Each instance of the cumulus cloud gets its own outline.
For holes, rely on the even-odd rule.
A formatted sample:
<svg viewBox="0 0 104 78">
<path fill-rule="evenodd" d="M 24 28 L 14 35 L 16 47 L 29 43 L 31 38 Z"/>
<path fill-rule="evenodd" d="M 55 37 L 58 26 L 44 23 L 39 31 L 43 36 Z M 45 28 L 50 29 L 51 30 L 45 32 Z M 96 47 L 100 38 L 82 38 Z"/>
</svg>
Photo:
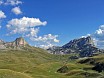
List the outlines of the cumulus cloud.
<svg viewBox="0 0 104 78">
<path fill-rule="evenodd" d="M 55 35 L 50 34 L 46 35 L 42 36 L 44 37 L 40 36 L 37 38 L 32 38 L 33 41 L 37 41 L 48 42 L 46 41 L 51 42 L 58 42 L 60 41 L 56 39 L 58 36 L 59 35 Z"/>
<path fill-rule="evenodd" d="M 5 18 L 6 18 L 6 16 L 4 12 L 0 10 L 0 19 Z"/>
<path fill-rule="evenodd" d="M 33 28 L 37 26 L 43 26 L 47 24 L 47 22 L 46 21 L 42 22 L 41 23 L 40 19 L 36 18 L 22 17 L 24 18 L 16 19 L 18 18 L 10 20 L 6 26 L 7 26 L 7 27 L 11 32 L 9 33 L 14 34 L 20 33 L 18 34 L 25 33 L 31 31 L 32 31 L 34 30 L 30 28 Z"/>
<path fill-rule="evenodd" d="M 40 48 L 48 49 L 49 47 L 53 47 L 55 45 L 51 44 L 42 44 L 44 45 L 39 45 Z"/>
<path fill-rule="evenodd" d="M 101 25 L 98 30 L 96 30 L 95 34 L 100 36 L 104 35 L 104 25 Z"/>
<path fill-rule="evenodd" d="M 94 37 L 99 40 L 104 40 L 104 25 L 101 25 L 98 30 L 95 30 L 97 31 L 93 34 L 93 38 Z"/>
<path fill-rule="evenodd" d="M 22 4 L 22 1 L 18 0 L 0 0 L 0 5 L 9 5 L 13 6 L 17 5 Z"/>
<path fill-rule="evenodd" d="M 17 15 L 22 14 L 22 12 L 20 8 L 18 7 L 14 7 L 11 11 L 15 14 Z"/>
<path fill-rule="evenodd" d="M 6 0 L 8 1 L 4 4 L 9 5 L 13 5 L 14 6 L 15 5 L 22 4 L 22 1 L 18 0 Z"/>
<path fill-rule="evenodd" d="M 39 33 L 39 28 L 30 28 L 29 32 L 31 32 L 25 36 L 27 37 L 31 37 L 29 38 L 33 37 L 37 37 L 38 31 Z"/>
<path fill-rule="evenodd" d="M 94 41 L 96 46 L 100 48 L 103 48 L 104 50 L 104 25 L 101 25 L 98 30 L 96 30 L 94 34 L 91 35 Z"/>
<path fill-rule="evenodd" d="M 58 38 L 57 40 L 58 35 L 55 35 L 50 34 L 46 35 L 37 37 L 31 37 L 31 40 L 37 42 L 38 42 L 39 46 L 38 44 L 39 47 L 47 49 L 48 48 L 54 46 L 52 45 L 56 45 L 54 44 L 59 42 Z M 41 46 L 41 44 L 42 44 L 42 45 Z"/>
</svg>

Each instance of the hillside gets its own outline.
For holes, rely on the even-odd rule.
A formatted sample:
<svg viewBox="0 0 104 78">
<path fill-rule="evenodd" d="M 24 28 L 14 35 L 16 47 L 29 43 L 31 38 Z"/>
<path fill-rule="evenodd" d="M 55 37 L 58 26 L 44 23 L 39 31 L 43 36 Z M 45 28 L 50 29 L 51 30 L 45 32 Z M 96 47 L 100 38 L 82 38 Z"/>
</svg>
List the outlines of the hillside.
<svg viewBox="0 0 104 78">
<path fill-rule="evenodd" d="M 48 53 L 47 51 L 40 48 L 33 47 L 28 44 L 23 38 L 18 38 L 14 41 L 8 43 L 11 43 L 11 45 L 10 46 L 5 48 L 6 49 L 0 49 L 0 78 L 104 78 L 103 63 L 104 55 L 97 55 L 93 57 L 80 58 L 78 57 L 77 59 L 78 54 L 74 53 L 66 54 L 59 54 L 57 55 Z M 1 45 L 4 46 L 5 46 L 4 43 L 6 44 L 9 42 L 7 42 L 1 41 Z M 102 70 L 100 70 L 96 69 L 98 68 Z M 94 64 L 91 63 L 93 62 Z M 87 63 L 86 61 L 87 59 Z"/>
<path fill-rule="evenodd" d="M 60 65 L 61 67 L 61 63 L 59 63 L 59 61 L 61 62 L 62 60 L 66 60 L 68 56 L 69 55 L 65 56 L 61 56 L 48 54 L 45 50 L 39 48 L 31 47 L 26 47 L 22 50 L 15 50 L 11 49 L 7 50 L 8 49 L 4 50 L 0 50 L 0 78 L 38 78 L 42 77 L 43 78 L 47 76 L 48 77 L 49 78 L 48 76 L 51 76 L 50 74 L 51 74 L 51 72 L 48 72 L 51 71 L 55 71 L 53 72 L 52 73 L 55 73 L 56 71 L 59 67 Z M 62 57 L 61 59 L 59 58 Z"/>
<path fill-rule="evenodd" d="M 98 71 L 94 70 L 91 69 L 94 67 L 94 66 L 90 64 L 86 63 L 80 63 L 78 62 L 84 59 L 71 59 L 69 58 L 73 55 L 56 55 L 48 54 L 45 50 L 38 48 L 30 47 L 26 50 L 4 50 L 0 51 L 0 78 L 97 78 L 97 77 L 102 78 L 104 77 L 103 74 L 104 72 L 98 73 Z M 99 61 L 99 62 L 103 61 L 104 56 L 103 54 L 100 58 L 100 56 L 92 57 L 96 59 L 96 58 L 99 60 L 95 60 L 96 62 Z M 57 71 L 61 68 L 62 68 L 61 71 L 63 72 Z M 86 77 L 86 74 L 84 73 L 87 73 L 88 77 Z"/>
</svg>

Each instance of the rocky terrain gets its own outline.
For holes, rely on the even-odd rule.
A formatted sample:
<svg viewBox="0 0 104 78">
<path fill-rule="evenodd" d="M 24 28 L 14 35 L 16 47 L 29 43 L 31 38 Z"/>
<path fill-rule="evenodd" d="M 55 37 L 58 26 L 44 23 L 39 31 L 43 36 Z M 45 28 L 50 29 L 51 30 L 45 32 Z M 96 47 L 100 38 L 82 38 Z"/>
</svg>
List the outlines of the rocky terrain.
<svg viewBox="0 0 104 78">
<path fill-rule="evenodd" d="M 6 42 L 2 40 L 0 40 L 0 49 L 17 49 L 18 48 L 19 49 L 26 46 L 26 45 L 30 45 L 23 39 L 25 38 L 20 37 L 18 38 L 16 38 L 16 40 L 12 42 Z"/>
<path fill-rule="evenodd" d="M 76 53 L 77 54 L 81 57 L 87 57 L 95 55 L 102 53 L 104 52 L 95 46 L 93 41 L 91 37 L 89 36 L 87 37 L 81 38 L 72 40 L 68 43 L 60 47 L 54 46 L 48 49 L 49 52 L 53 54 L 72 54 Z"/>
</svg>

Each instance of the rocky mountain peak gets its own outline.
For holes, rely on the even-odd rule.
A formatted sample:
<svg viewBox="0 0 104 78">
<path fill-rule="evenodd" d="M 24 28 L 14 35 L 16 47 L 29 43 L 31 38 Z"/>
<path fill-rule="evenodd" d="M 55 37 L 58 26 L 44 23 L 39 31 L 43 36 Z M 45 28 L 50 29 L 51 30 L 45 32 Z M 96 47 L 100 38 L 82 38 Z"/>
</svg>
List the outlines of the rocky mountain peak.
<svg viewBox="0 0 104 78">
<path fill-rule="evenodd" d="M 85 37 L 77 39 L 72 40 L 68 43 L 61 47 L 66 48 L 75 48 L 73 49 L 78 48 L 79 48 L 85 45 L 90 45 L 94 46 L 94 43 L 91 37 L 89 37 L 91 36 Z"/>
<path fill-rule="evenodd" d="M 94 45 L 93 38 L 92 40 L 91 36 L 87 36 L 89 37 L 85 37 L 84 39 L 86 42 L 86 44 L 90 44 Z"/>
<path fill-rule="evenodd" d="M 61 47 L 54 47 L 56 48 L 53 47 L 48 49 L 51 53 L 56 54 L 67 54 L 74 53 L 75 54 L 76 53 L 80 55 L 78 56 L 85 57 L 92 56 L 96 54 L 98 54 L 102 52 L 100 49 L 96 48 L 96 46 L 94 44 L 93 39 L 89 36 L 87 37 L 85 37 L 77 39 L 72 40 L 68 43 L 64 45 Z"/>
<path fill-rule="evenodd" d="M 3 44 L 4 42 L 4 41 L 0 39 L 0 44 Z"/>
<path fill-rule="evenodd" d="M 5 42 L 4 41 L 0 39 L 0 49 L 6 49 L 5 45 L 4 47 Z"/>
<path fill-rule="evenodd" d="M 18 39 L 17 37 L 14 41 L 10 42 L 6 42 L 2 40 L 0 40 L 0 49 L 22 49 L 24 47 L 29 46 L 29 45 L 25 40 L 23 37 L 19 37 Z"/>
<path fill-rule="evenodd" d="M 16 44 L 14 45 L 18 47 L 19 46 L 24 46 L 28 44 L 23 37 L 18 37 L 20 38 L 16 38 L 16 40 L 12 43 Z"/>
</svg>

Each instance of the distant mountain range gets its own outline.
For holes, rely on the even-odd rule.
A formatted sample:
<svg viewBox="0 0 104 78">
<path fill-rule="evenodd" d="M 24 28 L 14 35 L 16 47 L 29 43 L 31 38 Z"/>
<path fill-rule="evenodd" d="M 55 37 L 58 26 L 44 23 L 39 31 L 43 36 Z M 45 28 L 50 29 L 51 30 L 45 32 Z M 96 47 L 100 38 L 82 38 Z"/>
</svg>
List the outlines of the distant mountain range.
<svg viewBox="0 0 104 78">
<path fill-rule="evenodd" d="M 75 53 L 79 55 L 81 57 L 86 57 L 96 55 L 104 52 L 103 51 L 103 50 L 100 49 L 95 46 L 93 40 L 90 36 L 82 38 L 72 40 L 68 43 L 60 47 L 56 46 L 50 47 L 52 48 L 47 49 L 48 51 L 49 52 L 53 54 L 75 54 Z"/>
<path fill-rule="evenodd" d="M 97 55 L 103 53 L 104 51 L 100 49 L 95 46 L 93 41 L 91 37 L 89 36 L 87 37 L 81 38 L 72 40 L 68 43 L 60 47 L 58 46 L 54 46 L 48 49 L 47 48 L 48 53 L 55 54 L 76 54 L 80 56 L 81 57 L 87 57 Z M 2 40 L 0 40 L 0 49 L 23 49 L 24 47 L 28 48 L 29 44 L 27 43 L 23 37 L 18 37 L 20 38 L 15 38 L 17 39 L 11 42 L 6 42 Z"/>
<path fill-rule="evenodd" d="M 0 40 L 0 49 L 19 49 L 26 46 L 26 45 L 30 45 L 25 41 L 25 39 L 21 37 L 20 38 L 16 38 L 16 40 L 12 42 L 6 42 L 2 40 Z"/>
</svg>

